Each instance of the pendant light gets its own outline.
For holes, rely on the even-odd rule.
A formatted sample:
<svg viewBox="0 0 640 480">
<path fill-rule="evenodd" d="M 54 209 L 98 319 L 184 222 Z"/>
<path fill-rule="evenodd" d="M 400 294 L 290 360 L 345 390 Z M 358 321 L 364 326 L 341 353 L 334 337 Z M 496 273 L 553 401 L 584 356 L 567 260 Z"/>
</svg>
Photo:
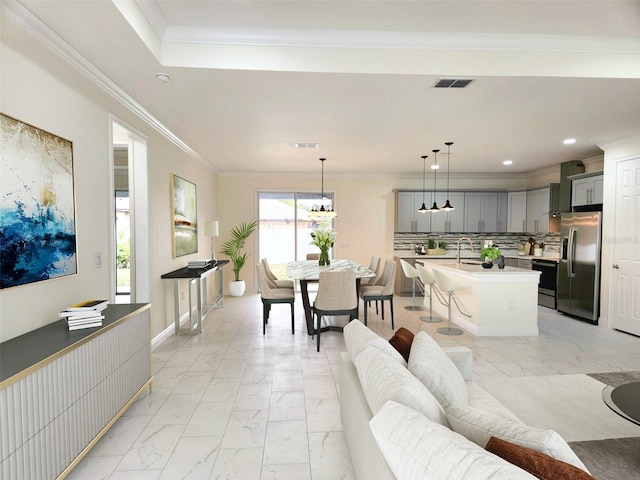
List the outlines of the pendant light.
<svg viewBox="0 0 640 480">
<path fill-rule="evenodd" d="M 426 213 L 430 210 L 426 207 L 425 202 L 425 188 L 426 166 L 426 159 L 429 158 L 425 155 L 421 157 L 423 160 L 423 185 L 422 189 L 423 197 L 422 205 L 418 210 L 418 212 L 422 213 Z"/>
<path fill-rule="evenodd" d="M 320 206 L 316 205 L 313 205 L 309 214 L 310 217 L 315 218 L 333 218 L 337 216 L 330 202 L 326 207 L 323 202 Z M 324 192 L 324 163 L 326 160 L 326 158 L 320 158 L 321 163 L 322 167 L 321 194 L 321 202 L 325 201 Z"/>
<path fill-rule="evenodd" d="M 438 207 L 435 199 L 437 190 L 436 187 L 436 180 L 437 168 L 438 170 L 439 166 L 437 163 L 437 155 L 440 150 L 438 149 L 434 149 L 433 152 L 435 157 L 434 158 L 434 166 L 433 164 L 432 168 L 434 171 L 434 200 L 433 205 L 429 211 L 433 213 L 436 213 L 440 211 Z"/>
<path fill-rule="evenodd" d="M 445 142 L 445 144 L 448 148 L 447 153 L 447 199 L 445 204 L 442 208 L 443 211 L 448 211 L 455 210 L 455 207 L 452 206 L 449 200 L 449 183 L 450 161 L 450 148 L 453 143 L 454 142 Z"/>
</svg>

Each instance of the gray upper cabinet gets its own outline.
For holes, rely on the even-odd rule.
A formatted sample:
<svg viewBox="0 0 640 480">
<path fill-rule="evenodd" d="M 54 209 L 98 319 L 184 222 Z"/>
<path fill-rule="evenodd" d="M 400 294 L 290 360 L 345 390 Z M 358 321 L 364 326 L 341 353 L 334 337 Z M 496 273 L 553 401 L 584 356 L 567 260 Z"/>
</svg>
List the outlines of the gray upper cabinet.
<svg viewBox="0 0 640 480">
<path fill-rule="evenodd" d="M 455 210 L 437 212 L 431 215 L 431 231 L 440 233 L 459 232 L 464 232 L 464 218 L 465 196 L 464 192 L 449 192 L 448 199 Z M 438 207 L 441 208 L 446 204 L 447 198 L 447 193 L 437 193 L 435 197 Z"/>
<path fill-rule="evenodd" d="M 508 210 L 508 192 L 497 192 L 497 228 L 496 232 L 505 232 L 509 230 L 507 230 Z"/>
<path fill-rule="evenodd" d="M 572 206 L 582 206 L 594 204 L 603 204 L 603 184 L 604 178 L 602 174 L 585 178 L 577 179 L 572 180 Z"/>
<path fill-rule="evenodd" d="M 498 192 L 465 192 L 465 214 L 464 232 L 494 232 L 498 231 Z"/>
<path fill-rule="evenodd" d="M 508 192 L 508 221 L 507 230 L 508 232 L 521 233 L 526 231 L 527 207 L 527 191 L 519 191 L 517 192 Z"/>
<path fill-rule="evenodd" d="M 550 198 L 551 192 L 549 187 L 527 191 L 527 232 L 548 232 L 549 230 Z"/>
<path fill-rule="evenodd" d="M 423 202 L 423 192 L 396 192 L 396 232 L 431 232 L 431 213 L 419 213 L 418 210 Z M 431 192 L 424 192 L 424 202 L 429 209 L 432 204 Z"/>
</svg>

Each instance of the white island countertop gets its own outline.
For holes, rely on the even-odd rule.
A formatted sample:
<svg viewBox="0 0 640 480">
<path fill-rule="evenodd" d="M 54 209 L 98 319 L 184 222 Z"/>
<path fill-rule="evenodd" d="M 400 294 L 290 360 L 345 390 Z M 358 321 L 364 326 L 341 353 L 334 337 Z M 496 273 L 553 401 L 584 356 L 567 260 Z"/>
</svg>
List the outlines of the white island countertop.
<svg viewBox="0 0 640 480">
<path fill-rule="evenodd" d="M 537 312 L 538 287 L 540 271 L 512 267 L 498 268 L 496 264 L 490 269 L 483 268 L 480 264 L 464 263 L 457 264 L 455 260 L 438 260 L 425 259 L 416 261 L 422 264 L 428 269 L 438 269 L 469 288 L 456 292 L 457 298 L 470 317 L 463 315 L 453 305 L 451 310 L 452 321 L 468 331 L 478 336 L 538 336 Z M 435 296 L 432 302 L 434 312 L 447 319 L 447 306 L 440 303 Z M 428 309 L 429 301 L 426 296 L 424 304 Z"/>
</svg>

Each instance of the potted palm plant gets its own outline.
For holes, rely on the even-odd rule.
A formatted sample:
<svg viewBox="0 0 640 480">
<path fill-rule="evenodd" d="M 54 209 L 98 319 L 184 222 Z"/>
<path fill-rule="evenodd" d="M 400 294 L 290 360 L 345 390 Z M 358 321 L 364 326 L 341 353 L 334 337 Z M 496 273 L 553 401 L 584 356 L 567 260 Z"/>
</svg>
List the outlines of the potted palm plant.
<svg viewBox="0 0 640 480">
<path fill-rule="evenodd" d="M 249 253 L 243 251 L 246 241 L 257 227 L 257 221 L 243 222 L 231 230 L 231 239 L 223 243 L 221 248 L 221 252 L 230 258 L 232 265 L 232 269 L 234 273 L 234 280 L 229 283 L 229 291 L 232 296 L 243 296 L 246 286 L 245 281 L 240 279 L 240 272 L 249 257 Z"/>
</svg>

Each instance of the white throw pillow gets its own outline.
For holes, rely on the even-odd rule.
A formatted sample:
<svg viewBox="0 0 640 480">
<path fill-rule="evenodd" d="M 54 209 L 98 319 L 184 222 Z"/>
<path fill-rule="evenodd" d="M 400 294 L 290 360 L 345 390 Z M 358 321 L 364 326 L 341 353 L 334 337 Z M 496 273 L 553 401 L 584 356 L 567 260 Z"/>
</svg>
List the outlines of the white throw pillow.
<svg viewBox="0 0 640 480">
<path fill-rule="evenodd" d="M 488 452 L 461 436 L 438 424 L 432 422 L 418 412 L 398 403 L 390 401 L 373 417 L 369 423 L 372 433 L 385 459 L 398 480 L 531 480 L 536 478 L 523 470 Z"/>
<path fill-rule="evenodd" d="M 556 459 L 575 466 L 583 470 L 588 471 L 585 466 L 562 437 L 557 432 L 528 426 L 521 423 L 514 423 L 496 415 L 470 406 L 455 405 L 445 409 L 451 429 L 484 448 L 492 436 L 548 455 Z"/>
<path fill-rule="evenodd" d="M 414 377 L 409 371 L 397 362 L 381 352 L 373 346 L 368 346 L 356 357 L 355 364 L 364 394 L 371 410 L 375 415 L 388 400 L 393 400 L 420 412 L 432 421 L 446 426 L 446 416 L 442 407 L 421 382 Z"/>
<path fill-rule="evenodd" d="M 407 363 L 399 352 L 387 341 L 372 331 L 356 318 L 348 323 L 343 330 L 343 334 L 346 346 L 353 362 L 355 362 L 356 357 L 368 346 L 371 345 L 388 355 L 405 367 L 407 366 Z"/>
<path fill-rule="evenodd" d="M 465 381 L 460 372 L 455 365 L 434 339 L 425 332 L 419 332 L 414 338 L 411 348 L 408 365 L 409 371 L 419 379 L 436 398 L 444 408 L 454 404 L 461 404 L 466 405 L 468 401 L 467 390 Z"/>
</svg>

